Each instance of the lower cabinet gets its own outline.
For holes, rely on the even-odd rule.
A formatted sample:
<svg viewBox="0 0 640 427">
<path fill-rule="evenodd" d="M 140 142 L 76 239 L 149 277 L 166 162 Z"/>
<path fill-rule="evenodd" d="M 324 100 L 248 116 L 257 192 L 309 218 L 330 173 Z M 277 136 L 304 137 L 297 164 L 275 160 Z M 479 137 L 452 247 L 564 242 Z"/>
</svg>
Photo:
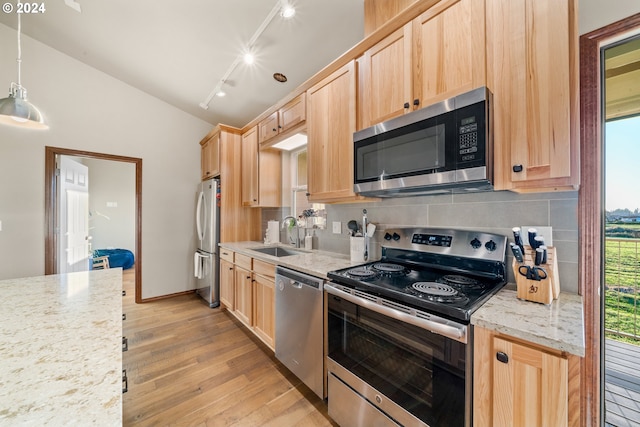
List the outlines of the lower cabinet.
<svg viewBox="0 0 640 427">
<path fill-rule="evenodd" d="M 580 394 L 579 357 L 561 352 L 482 328 L 474 327 L 474 364 L 473 423 L 475 427 L 561 426 L 578 426 L 580 419 Z"/>
<path fill-rule="evenodd" d="M 220 267 L 220 301 L 225 308 L 252 331 L 257 337 L 273 350 L 275 345 L 275 265 L 234 252 L 224 248 L 221 252 Z"/>
</svg>

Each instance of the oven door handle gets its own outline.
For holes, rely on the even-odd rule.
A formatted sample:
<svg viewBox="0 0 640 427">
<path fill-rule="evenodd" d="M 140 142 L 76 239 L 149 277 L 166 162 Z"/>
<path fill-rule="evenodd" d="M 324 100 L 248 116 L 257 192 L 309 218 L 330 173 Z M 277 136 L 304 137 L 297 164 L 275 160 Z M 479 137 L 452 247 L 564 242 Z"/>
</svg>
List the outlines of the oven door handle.
<svg viewBox="0 0 640 427">
<path fill-rule="evenodd" d="M 411 324 L 418 327 L 463 343 L 467 344 L 467 327 L 432 315 L 434 318 L 438 318 L 441 322 L 418 317 L 380 304 L 376 302 L 365 299 L 343 291 L 325 282 L 324 289 L 328 293 L 337 296 L 355 304 L 371 310 L 378 313 L 403 322 Z"/>
</svg>

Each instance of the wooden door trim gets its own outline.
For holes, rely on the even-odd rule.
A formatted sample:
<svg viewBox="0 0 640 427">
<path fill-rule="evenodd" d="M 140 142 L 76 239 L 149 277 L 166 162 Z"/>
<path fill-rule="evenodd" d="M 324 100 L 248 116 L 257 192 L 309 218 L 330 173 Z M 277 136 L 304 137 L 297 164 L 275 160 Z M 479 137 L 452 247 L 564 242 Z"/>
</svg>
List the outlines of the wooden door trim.
<svg viewBox="0 0 640 427">
<path fill-rule="evenodd" d="M 135 164 L 135 198 L 136 202 L 135 229 L 135 303 L 143 302 L 141 296 L 142 248 L 142 159 L 138 158 L 55 147 L 45 146 L 45 153 L 45 271 L 45 275 L 57 274 L 57 239 L 55 228 L 57 211 L 56 200 L 56 155 L 63 155 L 124 162 Z"/>
<path fill-rule="evenodd" d="M 640 14 L 635 14 L 625 19 L 586 34 L 580 37 L 580 94 L 581 134 L 580 167 L 581 184 L 579 193 L 578 212 L 579 236 L 579 292 L 583 296 L 584 306 L 585 339 L 586 355 L 582 361 L 581 374 L 583 384 L 581 402 L 581 426 L 599 426 L 602 418 L 601 352 L 602 324 L 601 300 L 598 289 L 602 283 L 603 273 L 602 269 L 603 215 L 604 210 L 603 189 L 602 100 L 601 96 L 602 86 L 600 47 L 609 40 L 640 27 Z"/>
</svg>

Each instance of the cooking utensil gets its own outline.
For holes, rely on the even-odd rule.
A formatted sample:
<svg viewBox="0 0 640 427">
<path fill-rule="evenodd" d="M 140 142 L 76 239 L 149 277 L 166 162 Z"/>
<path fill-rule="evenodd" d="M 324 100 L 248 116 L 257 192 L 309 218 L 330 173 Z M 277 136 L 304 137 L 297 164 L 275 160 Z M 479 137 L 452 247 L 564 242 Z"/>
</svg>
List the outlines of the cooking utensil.
<svg viewBox="0 0 640 427">
<path fill-rule="evenodd" d="M 370 222 L 367 226 L 366 230 L 366 234 L 369 238 L 373 237 L 374 234 L 376 229 L 376 225 L 371 223 Z"/>
<path fill-rule="evenodd" d="M 530 280 L 540 281 L 547 278 L 547 273 L 545 269 L 541 267 L 525 265 L 520 265 L 517 271 L 523 276 Z"/>
<path fill-rule="evenodd" d="M 368 259 L 368 249 L 369 237 L 367 233 L 367 211 L 368 210 L 364 209 L 363 210 L 362 230 L 364 237 L 364 260 L 367 261 Z"/>
<path fill-rule="evenodd" d="M 347 225 L 348 229 L 351 230 L 351 236 L 355 236 L 355 235 L 358 230 L 358 225 L 356 221 L 354 220 L 350 220 Z"/>
</svg>

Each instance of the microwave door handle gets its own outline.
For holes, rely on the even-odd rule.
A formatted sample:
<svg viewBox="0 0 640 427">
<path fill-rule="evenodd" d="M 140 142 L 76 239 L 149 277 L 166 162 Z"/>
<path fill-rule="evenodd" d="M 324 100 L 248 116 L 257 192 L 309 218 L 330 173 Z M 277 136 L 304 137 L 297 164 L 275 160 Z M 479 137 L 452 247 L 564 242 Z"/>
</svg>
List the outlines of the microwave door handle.
<svg viewBox="0 0 640 427">
<path fill-rule="evenodd" d="M 466 330 L 466 326 L 462 325 L 457 325 L 445 324 L 431 320 L 416 317 L 403 312 L 379 304 L 343 291 L 334 287 L 329 284 L 324 284 L 324 290 L 328 293 L 337 296 L 355 304 L 371 310 L 378 313 L 403 322 L 411 324 L 418 327 L 463 343 L 467 343 Z"/>
</svg>

